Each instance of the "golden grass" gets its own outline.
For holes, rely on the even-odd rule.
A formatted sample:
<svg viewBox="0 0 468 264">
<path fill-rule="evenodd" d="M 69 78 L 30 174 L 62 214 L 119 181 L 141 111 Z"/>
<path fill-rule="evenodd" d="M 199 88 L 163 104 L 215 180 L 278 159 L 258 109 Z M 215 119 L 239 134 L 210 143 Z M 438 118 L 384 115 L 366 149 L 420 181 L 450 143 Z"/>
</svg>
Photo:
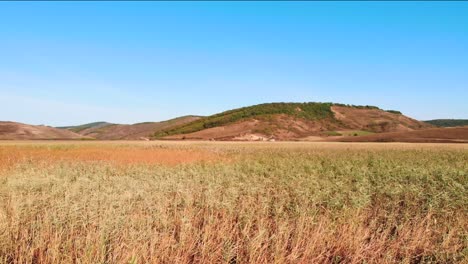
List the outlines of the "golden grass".
<svg viewBox="0 0 468 264">
<path fill-rule="evenodd" d="M 98 142 L 69 143 L 65 142 L 17 143 L 0 144 L 0 164 L 9 166 L 0 178 L 0 263 L 400 263 L 464 263 L 468 250 L 468 172 L 468 153 L 466 145 L 300 143 L 194 143 L 178 142 L 120 143 Z"/>
<path fill-rule="evenodd" d="M 56 146 L 52 146 L 43 147 L 36 145 L 27 145 L 23 146 L 4 146 L 0 148 L 0 169 L 5 168 L 10 168 L 16 164 L 27 162 L 32 163 L 45 163 L 49 164 L 63 161 L 76 162 L 109 162 L 118 165 L 141 164 L 151 164 L 174 165 L 182 163 L 189 163 L 216 160 L 221 158 L 220 156 L 203 150 L 183 149 L 173 149 L 157 147 L 148 147 L 144 148 L 121 145 L 96 145 L 80 146 L 74 145 L 62 147 Z"/>
</svg>

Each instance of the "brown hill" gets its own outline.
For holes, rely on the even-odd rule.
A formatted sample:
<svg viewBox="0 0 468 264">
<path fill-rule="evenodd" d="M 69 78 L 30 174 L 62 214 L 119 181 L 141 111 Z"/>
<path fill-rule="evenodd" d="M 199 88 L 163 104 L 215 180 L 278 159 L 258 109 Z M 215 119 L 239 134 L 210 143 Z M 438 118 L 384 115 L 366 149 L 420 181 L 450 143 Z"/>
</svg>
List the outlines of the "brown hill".
<svg viewBox="0 0 468 264">
<path fill-rule="evenodd" d="M 0 121 L 0 139 L 3 140 L 7 139 L 10 140 L 40 139 L 80 139 L 87 138 L 83 136 L 68 130 L 39 125 L 39 126 L 6 121 Z"/>
<path fill-rule="evenodd" d="M 371 106 L 353 106 L 325 103 L 274 103 L 260 105 L 232 110 L 201 119 L 173 129 L 164 131 L 156 135 L 156 138 L 169 139 L 231 140 L 301 140 L 318 139 L 336 135 L 345 135 L 351 133 L 356 133 L 360 134 L 419 130 L 433 127 L 432 125 L 409 118 L 396 111 L 387 111 Z"/>
<path fill-rule="evenodd" d="M 360 136 L 355 136 L 339 138 L 334 139 L 334 141 L 349 142 L 417 142 L 450 143 L 468 143 L 468 126 L 463 127 L 443 128 L 434 128 L 430 129 L 413 131 L 397 132 L 383 133 L 370 135 Z"/>
<path fill-rule="evenodd" d="M 186 116 L 160 122 L 150 122 L 134 124 L 130 125 L 122 124 L 114 124 L 104 123 L 104 125 L 100 124 L 84 129 L 78 131 L 78 133 L 84 136 L 91 137 L 96 139 L 105 140 L 129 140 L 149 138 L 152 134 L 162 129 L 167 129 L 172 127 L 182 125 L 199 119 L 202 117 L 194 116 Z"/>
</svg>

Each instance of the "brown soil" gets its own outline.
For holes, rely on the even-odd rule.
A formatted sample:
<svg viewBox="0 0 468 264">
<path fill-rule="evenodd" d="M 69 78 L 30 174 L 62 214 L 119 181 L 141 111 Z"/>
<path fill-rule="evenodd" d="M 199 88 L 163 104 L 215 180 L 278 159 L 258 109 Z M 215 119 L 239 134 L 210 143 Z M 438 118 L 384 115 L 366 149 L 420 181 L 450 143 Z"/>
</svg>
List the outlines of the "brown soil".
<svg viewBox="0 0 468 264">
<path fill-rule="evenodd" d="M 55 128 L 46 126 L 38 126 L 6 121 L 7 122 L 0 122 L 0 139 L 4 140 L 33 139 L 78 139 L 87 138 L 83 136 L 68 130 Z"/>
<path fill-rule="evenodd" d="M 346 137 L 335 139 L 332 141 L 351 142 L 417 142 L 450 143 L 468 143 L 468 126 L 463 127 L 445 128 L 438 128 L 414 131 L 398 132 L 383 133 L 363 136 L 351 137 Z"/>
</svg>

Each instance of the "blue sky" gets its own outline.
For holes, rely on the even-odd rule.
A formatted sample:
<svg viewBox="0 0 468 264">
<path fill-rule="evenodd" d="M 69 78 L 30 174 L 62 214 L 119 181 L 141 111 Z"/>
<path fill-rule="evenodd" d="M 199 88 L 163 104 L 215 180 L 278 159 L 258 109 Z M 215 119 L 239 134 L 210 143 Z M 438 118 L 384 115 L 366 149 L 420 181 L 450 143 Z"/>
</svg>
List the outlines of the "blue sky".
<svg viewBox="0 0 468 264">
<path fill-rule="evenodd" d="M 385 109 L 396 109 L 416 119 L 449 118 L 468 118 L 468 2 L 214 2 L 37 2 L 0 2 L 0 120 L 11 120 L 33 124 L 66 125 L 105 120 L 110 122 L 127 123 L 162 120 L 186 114 L 207 115 L 238 107 L 267 102 L 292 102 L 319 101 L 376 105 Z"/>
</svg>

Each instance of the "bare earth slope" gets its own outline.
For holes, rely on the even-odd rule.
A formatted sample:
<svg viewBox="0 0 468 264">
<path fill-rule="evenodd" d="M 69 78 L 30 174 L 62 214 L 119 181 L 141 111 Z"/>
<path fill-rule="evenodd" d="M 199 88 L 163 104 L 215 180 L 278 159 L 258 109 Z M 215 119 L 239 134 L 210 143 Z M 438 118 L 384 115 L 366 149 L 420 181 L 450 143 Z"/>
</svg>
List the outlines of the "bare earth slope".
<svg viewBox="0 0 468 264">
<path fill-rule="evenodd" d="M 79 134 L 98 139 L 103 140 L 137 139 L 148 138 L 152 134 L 162 129 L 170 128 L 171 127 L 185 124 L 199 119 L 201 117 L 195 116 L 186 116 L 160 122 L 150 122 L 134 124 L 130 125 L 122 124 L 110 124 L 105 126 L 97 127 L 92 127 L 79 131 Z"/>
<path fill-rule="evenodd" d="M 397 132 L 383 133 L 363 136 L 351 137 L 347 137 L 336 139 L 333 141 L 350 142 L 417 142 L 450 143 L 468 143 L 468 126 L 463 127 L 445 128 L 435 128 L 423 130 L 401 132 Z"/>
<path fill-rule="evenodd" d="M 359 108 L 340 106 L 332 106 L 331 108 L 335 116 L 335 118 L 342 122 L 346 127 L 379 133 L 382 132 L 386 132 L 409 131 L 423 129 L 432 127 L 432 125 L 410 118 L 401 114 L 397 114 L 373 108 Z"/>
<path fill-rule="evenodd" d="M 350 106 L 327 103 L 273 103 L 232 110 L 218 114 L 166 131 L 166 136 L 162 133 L 155 138 L 170 139 L 233 140 L 306 140 L 313 138 L 315 140 L 345 131 L 359 131 L 369 133 L 376 133 L 418 130 L 432 128 L 432 125 L 412 119 L 395 111 L 385 111 L 376 107 L 368 106 Z M 238 112 L 242 112 L 241 118 L 233 121 L 231 116 Z M 276 107 L 285 109 L 284 114 L 271 109 Z M 313 106 L 321 111 L 316 116 L 314 111 L 308 110 L 304 107 L 314 110 Z"/>
<path fill-rule="evenodd" d="M 0 121 L 0 139 L 16 140 L 21 139 L 78 139 L 87 138 L 83 136 L 68 130 L 55 128 L 46 126 L 38 126 L 6 121 Z"/>
</svg>

